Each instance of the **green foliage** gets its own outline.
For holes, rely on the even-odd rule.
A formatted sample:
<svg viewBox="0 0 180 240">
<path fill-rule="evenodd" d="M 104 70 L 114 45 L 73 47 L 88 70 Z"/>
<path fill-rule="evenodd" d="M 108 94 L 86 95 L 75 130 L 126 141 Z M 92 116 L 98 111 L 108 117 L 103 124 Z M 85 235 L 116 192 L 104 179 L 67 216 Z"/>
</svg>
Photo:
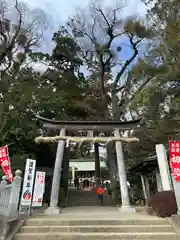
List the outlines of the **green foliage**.
<svg viewBox="0 0 180 240">
<path fill-rule="evenodd" d="M 87 81 L 80 69 L 83 63 L 82 59 L 77 54 L 79 49 L 74 39 L 68 35 L 64 28 L 60 27 L 59 31 L 54 34 L 52 39 L 54 46 L 52 54 L 32 51 L 28 52 L 28 55 L 23 52 L 19 52 L 16 57 L 17 60 L 12 62 L 9 70 L 2 75 L 0 83 L 1 94 L 0 97 L 0 145 L 13 143 L 9 150 L 13 169 L 19 168 L 23 169 L 25 161 L 27 157 L 37 158 L 38 155 L 42 148 L 39 150 L 33 141 L 36 136 L 40 134 L 42 130 L 38 125 L 36 119 L 36 114 L 42 115 L 48 118 L 53 118 L 69 120 L 96 118 L 100 109 L 95 106 L 100 103 L 98 98 L 91 99 L 93 92 L 91 88 L 91 82 Z M 45 64 L 46 67 L 44 71 L 36 70 L 27 64 L 23 64 L 24 62 L 28 63 L 29 59 L 34 63 Z M 17 41 L 20 40 L 18 34 Z"/>
<path fill-rule="evenodd" d="M 132 118 L 142 117 L 142 125 L 132 133 L 141 139 L 139 143 L 125 146 L 127 154 L 128 165 L 132 165 L 134 161 L 145 158 L 150 152 L 154 152 L 154 143 L 167 143 L 168 138 L 179 136 L 180 83 L 180 58 L 179 54 L 180 46 L 179 14 L 180 4 L 178 0 L 168 1 L 162 1 L 158 0 L 154 6 L 150 8 L 147 17 L 152 26 L 146 27 L 142 21 L 129 19 L 121 21 L 121 13 L 117 10 L 111 9 L 107 15 L 103 8 L 93 5 L 93 11 L 84 19 L 74 15 L 65 26 L 60 26 L 58 31 L 53 34 L 52 39 L 53 48 L 51 53 L 37 51 L 35 47 L 39 43 L 34 40 L 38 37 L 35 30 L 31 29 L 27 32 L 27 28 L 19 21 L 12 29 L 11 21 L 1 21 L 1 29 L 0 50 L 1 79 L 0 84 L 0 145 L 14 142 L 10 150 L 13 168 L 22 167 L 27 156 L 37 157 L 39 153 L 49 151 L 52 157 L 56 145 L 47 148 L 38 149 L 32 141 L 36 136 L 42 133 L 41 127 L 37 125 L 36 114 L 51 118 L 70 120 L 84 120 L 91 119 L 96 120 L 116 118 L 126 120 L 131 112 Z M 124 46 L 118 40 L 126 37 L 132 48 L 132 55 L 126 62 L 119 60 L 119 54 Z M 140 44 L 144 39 L 149 48 L 144 55 L 139 58 L 137 62 L 133 64 L 139 53 Z M 11 44 L 11 49 L 6 47 L 6 37 Z M 20 45 L 21 49 L 14 57 L 14 52 Z M 85 77 L 82 69 L 89 69 Z M 36 69 L 33 64 L 37 64 L 43 68 Z M 118 44 L 112 51 L 114 42 Z M 122 21 L 122 28 L 117 24 Z M 78 156 L 83 153 L 76 151 Z M 3 39 L 3 33 L 7 36 Z"/>
<path fill-rule="evenodd" d="M 152 38 L 153 34 L 153 31 L 150 29 L 148 29 L 142 24 L 138 21 L 134 21 L 130 19 L 126 21 L 124 27 L 124 31 L 128 34 L 134 35 L 138 37 L 139 38 Z"/>
<path fill-rule="evenodd" d="M 46 23 L 47 21 L 45 13 L 39 9 L 31 9 L 23 2 L 17 0 L 10 2 L 5 0 L 1 1 L 0 24 L 0 68 L 0 72 L 2 76 L 8 71 L 12 73 L 15 76 L 19 70 L 21 64 L 25 61 L 28 54 L 32 51 L 32 47 L 36 47 L 37 46 L 42 35 L 43 30 L 46 28 Z M 10 12 L 13 13 L 13 17 L 11 20 L 11 16 Z M 24 16 L 28 14 L 28 19 Z M 21 51 L 21 56 L 19 55 Z"/>
<path fill-rule="evenodd" d="M 153 45 L 147 53 L 145 57 L 134 66 L 131 73 L 135 83 L 138 87 L 138 84 L 149 79 L 150 79 L 149 83 L 136 95 L 131 103 L 131 107 L 135 114 L 141 115 L 143 118 L 142 126 L 134 132 L 140 139 L 140 143 L 132 145 L 131 149 L 136 149 L 136 152 L 142 151 L 146 151 L 150 153 L 154 153 L 154 145 L 160 143 L 167 145 L 169 138 L 177 139 L 180 135 L 180 113 L 179 111 L 180 107 L 179 103 L 180 89 L 180 83 L 179 79 L 180 73 L 179 66 L 180 62 L 179 53 L 179 36 L 180 32 L 179 23 L 177 16 L 180 12 L 178 6 L 180 2 L 175 0 L 170 2 L 164 1 L 156 1 L 156 4 L 148 11 L 148 16 L 152 21 L 156 39 L 156 44 Z M 135 157 L 139 158 L 138 154 L 134 153 Z"/>
</svg>

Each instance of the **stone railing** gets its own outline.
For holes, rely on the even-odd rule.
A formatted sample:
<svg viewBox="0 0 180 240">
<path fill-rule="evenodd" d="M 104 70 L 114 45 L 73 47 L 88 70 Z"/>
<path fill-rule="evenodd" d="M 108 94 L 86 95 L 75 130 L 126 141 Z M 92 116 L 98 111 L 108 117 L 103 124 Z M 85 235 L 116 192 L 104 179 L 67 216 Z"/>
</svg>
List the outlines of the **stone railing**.
<svg viewBox="0 0 180 240">
<path fill-rule="evenodd" d="M 4 217 L 9 219 L 16 218 L 18 214 L 18 210 L 20 194 L 21 184 L 22 179 L 21 176 L 21 171 L 17 170 L 15 174 L 15 177 L 12 183 L 13 184 L 6 184 L 6 180 L 4 178 L 3 180 L 0 184 L 0 216 L 1 218 Z"/>
<path fill-rule="evenodd" d="M 2 216 L 6 216 L 8 215 L 8 211 L 10 198 L 12 186 L 12 184 L 8 185 L 6 185 L 3 183 L 1 184 L 0 185 L 0 215 Z"/>
<path fill-rule="evenodd" d="M 21 176 L 21 172 L 22 171 L 18 170 L 15 173 L 15 177 L 12 183 L 13 184 L 7 184 L 6 177 L 2 177 L 4 178 L 0 184 L 0 240 L 12 239 L 13 237 L 13 233 L 17 228 L 18 230 L 20 223 L 21 225 L 23 219 L 19 219 L 19 203 L 20 197 L 21 183 L 22 179 Z"/>
</svg>

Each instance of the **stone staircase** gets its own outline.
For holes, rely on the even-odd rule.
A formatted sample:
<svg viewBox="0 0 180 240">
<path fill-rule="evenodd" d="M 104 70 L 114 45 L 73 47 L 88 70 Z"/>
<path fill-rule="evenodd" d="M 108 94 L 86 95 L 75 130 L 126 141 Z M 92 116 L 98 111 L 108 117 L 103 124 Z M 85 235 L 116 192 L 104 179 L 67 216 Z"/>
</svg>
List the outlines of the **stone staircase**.
<svg viewBox="0 0 180 240">
<path fill-rule="evenodd" d="M 28 220 L 25 226 L 21 228 L 19 233 L 15 236 L 14 240 L 68 240 L 100 240 L 100 239 L 117 240 L 115 239 L 124 240 L 178 240 L 179 238 L 177 234 L 170 224 L 167 219 L 162 219 L 147 217 L 141 217 L 128 218 L 110 219 L 106 216 L 104 219 L 98 220 L 91 219 L 87 220 L 81 218 L 73 219 L 70 217 L 65 219 L 58 217 L 54 217 L 40 216 L 42 217 L 33 218 Z"/>
<path fill-rule="evenodd" d="M 68 191 L 68 198 L 67 205 L 72 207 L 83 206 L 99 206 L 100 204 L 100 200 L 98 198 L 97 194 L 95 192 L 89 191 L 77 190 L 73 188 L 70 188 Z M 109 200 L 109 198 L 107 194 L 105 194 L 104 197 L 104 204 L 102 205 L 106 205 L 106 206 L 111 204 Z"/>
</svg>

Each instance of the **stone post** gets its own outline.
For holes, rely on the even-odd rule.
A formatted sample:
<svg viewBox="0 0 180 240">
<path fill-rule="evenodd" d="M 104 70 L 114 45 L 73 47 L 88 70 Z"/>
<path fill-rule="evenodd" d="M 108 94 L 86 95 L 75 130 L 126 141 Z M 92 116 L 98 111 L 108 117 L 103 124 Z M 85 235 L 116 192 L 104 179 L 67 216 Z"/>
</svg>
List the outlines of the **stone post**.
<svg viewBox="0 0 180 240">
<path fill-rule="evenodd" d="M 50 207 L 47 207 L 49 208 L 45 210 L 45 214 L 48 215 L 57 215 L 61 212 L 59 212 L 58 204 L 60 188 L 60 184 L 62 167 L 63 158 L 64 152 L 65 142 L 64 140 L 60 140 L 58 143 L 58 145 L 56 155 L 54 170 L 53 177 L 51 193 L 50 202 Z M 60 136 L 65 136 L 66 131 L 63 127 L 60 132 Z"/>
<path fill-rule="evenodd" d="M 180 182 L 177 182 L 173 176 L 172 174 L 172 179 L 174 190 L 175 197 L 176 199 L 177 207 L 178 209 L 177 214 L 180 215 Z"/>
<path fill-rule="evenodd" d="M 99 151 L 99 147 L 98 143 L 94 143 L 94 144 L 95 145 L 91 144 L 91 151 L 95 152 L 94 153 L 95 165 L 95 175 L 96 185 L 99 185 L 100 181 L 100 166 Z M 94 136 L 94 132 L 92 130 L 88 130 L 87 133 L 87 137 L 92 137 Z"/>
<path fill-rule="evenodd" d="M 157 169 L 156 171 L 156 178 L 157 188 L 158 192 L 159 192 L 163 191 L 162 182 L 160 174 Z"/>
<path fill-rule="evenodd" d="M 114 191 L 116 186 L 117 176 L 117 172 L 116 157 L 113 151 L 114 150 L 113 147 L 113 143 L 111 142 L 110 141 L 107 145 L 107 162 L 108 168 L 111 184 L 111 189 L 113 190 L 112 193 L 112 200 L 115 200 L 116 196 L 115 195 L 115 191 Z"/>
<path fill-rule="evenodd" d="M 20 194 L 22 178 L 21 179 L 22 172 L 20 170 L 16 170 L 14 179 L 12 183 L 11 194 L 10 193 L 9 206 L 9 210 L 8 208 L 9 213 L 8 215 L 10 219 L 11 218 L 17 217 L 18 213 L 19 202 L 20 198 Z"/>
<path fill-rule="evenodd" d="M 146 188 L 145 179 L 143 174 L 141 174 L 141 180 L 143 191 L 143 192 L 144 197 L 146 204 L 148 200 L 148 196 Z"/>
<path fill-rule="evenodd" d="M 67 144 L 64 150 L 63 166 L 63 178 L 62 176 L 63 181 L 65 196 L 65 201 L 67 197 L 68 188 L 69 174 L 69 169 L 70 155 L 69 157 L 70 153 L 70 149 L 69 144 Z M 60 199 L 61 201 L 61 197 L 60 195 Z"/>
<path fill-rule="evenodd" d="M 151 199 L 149 198 L 151 197 L 150 190 L 149 177 L 146 175 L 144 175 L 145 186 L 147 195 L 147 199 Z"/>
<path fill-rule="evenodd" d="M 135 212 L 135 208 L 133 208 L 130 206 L 130 202 L 128 189 L 127 182 L 127 177 L 125 167 L 124 158 L 123 147 L 121 142 L 120 141 L 116 141 L 115 144 L 117 159 L 118 172 L 120 184 L 120 188 L 122 204 L 121 208 L 119 210 L 122 212 Z M 116 137 L 120 137 L 119 131 L 120 130 L 116 129 L 114 131 L 114 136 Z"/>
<path fill-rule="evenodd" d="M 170 175 L 169 167 L 166 151 L 165 146 L 162 144 L 158 144 L 157 146 L 156 144 L 156 149 L 157 159 L 159 167 L 159 169 L 161 177 L 163 190 L 164 191 L 172 190 L 171 176 Z"/>
<path fill-rule="evenodd" d="M 95 171 L 96 185 L 98 186 L 100 183 L 100 176 L 101 178 L 100 173 L 101 175 L 100 170 L 100 164 L 99 151 L 99 147 L 98 143 L 94 143 L 94 148 L 95 162 Z"/>
<path fill-rule="evenodd" d="M 74 187 L 75 174 L 75 166 L 72 166 L 72 183 Z"/>
</svg>

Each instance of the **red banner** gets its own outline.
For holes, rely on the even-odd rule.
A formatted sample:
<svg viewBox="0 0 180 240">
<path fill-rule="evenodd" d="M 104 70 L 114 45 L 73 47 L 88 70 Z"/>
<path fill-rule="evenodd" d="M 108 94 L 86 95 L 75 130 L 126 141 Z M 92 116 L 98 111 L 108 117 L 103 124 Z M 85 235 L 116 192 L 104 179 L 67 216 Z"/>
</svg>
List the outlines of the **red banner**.
<svg viewBox="0 0 180 240">
<path fill-rule="evenodd" d="M 12 182 L 13 178 L 13 177 L 10 164 L 9 156 L 8 151 L 8 147 L 6 146 L 2 146 L 4 147 L 0 147 L 0 164 L 4 173 L 8 178 L 8 181 L 11 182 Z"/>
<path fill-rule="evenodd" d="M 170 165 L 172 172 L 173 175 L 176 181 L 180 181 L 180 141 L 170 141 L 169 144 L 169 149 Z"/>
</svg>

